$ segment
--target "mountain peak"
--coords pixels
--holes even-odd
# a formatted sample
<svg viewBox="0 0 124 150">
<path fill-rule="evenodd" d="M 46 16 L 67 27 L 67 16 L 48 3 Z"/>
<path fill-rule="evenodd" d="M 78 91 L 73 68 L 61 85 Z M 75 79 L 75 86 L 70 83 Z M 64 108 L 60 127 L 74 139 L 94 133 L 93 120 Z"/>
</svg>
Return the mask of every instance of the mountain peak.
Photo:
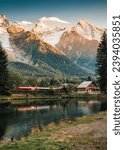
<svg viewBox="0 0 124 150">
<path fill-rule="evenodd" d="M 82 26 L 89 25 L 93 25 L 85 18 L 83 19 L 82 19 L 76 24 L 80 24 Z"/>
<path fill-rule="evenodd" d="M 89 23 L 88 19 L 87 18 L 83 18 L 78 22 L 84 22 Z"/>
<path fill-rule="evenodd" d="M 70 23 L 68 22 L 55 17 L 41 17 L 43 18 L 39 18 L 36 23 L 36 24 L 41 25 L 39 24 L 44 24 L 48 26 L 49 28 L 58 27 L 62 29 L 66 27 L 66 28 L 70 27 Z"/>
<path fill-rule="evenodd" d="M 104 29 L 92 24 L 93 23 L 91 23 L 86 19 L 82 19 L 71 29 L 74 31 L 78 34 L 85 38 L 86 39 L 91 40 L 95 40 L 100 41 L 101 39 L 101 37 L 104 31 Z"/>
<path fill-rule="evenodd" d="M 69 24 L 69 22 L 62 20 L 56 17 L 43 17 L 39 20 L 46 21 L 55 21 L 67 24 Z"/>
<path fill-rule="evenodd" d="M 9 22 L 6 16 L 1 14 L 0 17 L 0 27 L 7 27 L 9 24 Z"/>
<path fill-rule="evenodd" d="M 61 29 L 68 28 L 70 27 L 70 23 L 68 22 L 55 17 L 41 17 L 43 18 L 39 18 L 37 21 L 35 26 L 37 27 L 38 26 L 42 27 L 44 30 L 44 28 L 47 29 L 51 29 L 56 27 Z"/>
<path fill-rule="evenodd" d="M 71 27 L 71 26 L 68 22 L 58 19 L 60 18 L 52 17 L 44 17 L 39 19 L 38 19 L 35 25 L 35 26 L 32 30 L 32 32 L 36 33 L 38 35 L 47 42 L 54 46 L 58 43 L 62 35 L 67 29 Z"/>
</svg>

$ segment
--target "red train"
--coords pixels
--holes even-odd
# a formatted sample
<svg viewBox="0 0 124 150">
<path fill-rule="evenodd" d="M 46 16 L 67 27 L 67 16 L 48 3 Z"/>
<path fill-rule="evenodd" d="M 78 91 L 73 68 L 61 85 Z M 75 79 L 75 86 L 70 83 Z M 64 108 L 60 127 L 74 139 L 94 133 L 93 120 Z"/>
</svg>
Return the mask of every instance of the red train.
<svg viewBox="0 0 124 150">
<path fill-rule="evenodd" d="M 15 90 L 22 91 L 38 91 L 42 90 L 42 87 L 17 87 L 17 89 Z"/>
</svg>

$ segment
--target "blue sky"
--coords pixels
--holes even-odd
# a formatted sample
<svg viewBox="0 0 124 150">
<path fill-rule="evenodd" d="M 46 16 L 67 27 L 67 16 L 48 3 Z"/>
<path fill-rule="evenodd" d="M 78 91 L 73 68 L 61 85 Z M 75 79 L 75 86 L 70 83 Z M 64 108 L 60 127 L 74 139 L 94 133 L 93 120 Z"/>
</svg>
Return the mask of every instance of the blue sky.
<svg viewBox="0 0 124 150">
<path fill-rule="evenodd" d="M 39 18 L 46 16 L 49 17 L 54 16 L 52 17 L 57 17 L 63 20 L 65 20 L 73 24 L 77 23 L 81 18 L 86 18 L 91 22 L 95 24 L 100 25 L 104 27 L 106 27 L 107 19 L 107 1 L 105 0 L 0 0 L 0 14 L 6 14 L 10 21 L 19 21 L 24 20 L 31 21 L 35 21 Z"/>
</svg>

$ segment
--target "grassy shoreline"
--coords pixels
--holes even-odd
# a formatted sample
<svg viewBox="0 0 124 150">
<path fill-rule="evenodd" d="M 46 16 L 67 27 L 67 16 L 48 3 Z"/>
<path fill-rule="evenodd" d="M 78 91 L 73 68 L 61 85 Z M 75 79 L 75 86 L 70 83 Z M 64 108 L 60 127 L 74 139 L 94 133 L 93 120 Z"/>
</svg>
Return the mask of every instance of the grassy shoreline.
<svg viewBox="0 0 124 150">
<path fill-rule="evenodd" d="M 56 99 L 71 98 L 86 98 L 84 99 L 93 98 L 99 98 L 103 99 L 101 98 L 106 98 L 106 96 L 100 94 L 96 95 L 98 94 L 74 94 L 76 93 L 72 94 L 73 93 L 69 94 L 62 94 L 50 95 L 46 95 L 34 94 L 36 93 L 32 94 L 25 93 L 19 94 L 21 93 L 15 94 L 14 93 L 9 96 L 0 96 L 0 101 L 4 101 L 9 100 L 7 101 L 20 100 L 30 99 L 28 100 L 33 99 Z"/>
<path fill-rule="evenodd" d="M 87 116 L 79 117 L 75 119 L 71 120 L 62 120 L 58 123 L 60 124 L 50 123 L 49 125 L 45 126 L 40 125 L 32 129 L 32 134 L 27 137 L 25 137 L 18 141 L 13 141 L 8 142 L 4 141 L 1 141 L 0 146 L 0 150 L 5 150 L 9 149 L 16 150 L 16 149 L 21 150 L 28 150 L 26 149 L 35 150 L 73 150 L 78 149 L 95 150 L 106 150 L 106 123 L 106 112 L 101 112 L 99 113 Z"/>
<path fill-rule="evenodd" d="M 27 94 L 13 94 L 10 96 L 0 96 L 0 108 L 8 107 L 9 106 L 11 107 L 24 106 L 39 105 L 47 103 L 50 103 L 63 102 L 76 100 L 85 101 L 93 100 L 102 101 L 106 99 L 103 95 L 92 95 L 86 94 L 82 95 L 76 94 L 72 94 L 66 95 L 68 94 L 56 95 L 33 95 L 31 94 L 27 96 Z"/>
</svg>

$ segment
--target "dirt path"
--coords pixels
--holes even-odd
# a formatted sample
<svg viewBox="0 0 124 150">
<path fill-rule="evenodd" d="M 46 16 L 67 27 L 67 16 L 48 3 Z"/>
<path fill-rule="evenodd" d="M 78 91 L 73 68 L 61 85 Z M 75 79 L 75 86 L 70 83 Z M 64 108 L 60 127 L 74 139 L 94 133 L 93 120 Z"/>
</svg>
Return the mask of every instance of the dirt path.
<svg viewBox="0 0 124 150">
<path fill-rule="evenodd" d="M 64 129 L 60 131 L 60 134 L 64 135 L 65 134 L 67 136 L 69 134 L 73 136 L 84 135 L 82 134 L 87 134 L 93 131 L 96 133 L 97 133 L 97 137 L 102 137 L 100 136 L 104 137 L 102 136 L 106 137 L 107 128 L 106 119 L 107 118 L 102 119 L 104 118 L 100 118 L 99 120 L 93 123 L 88 124 L 84 124 L 73 126 L 68 128 L 64 128 Z"/>
<path fill-rule="evenodd" d="M 62 128 L 61 130 L 54 132 L 56 133 L 52 136 L 52 140 L 56 140 L 62 142 L 66 141 L 66 142 L 70 143 L 69 146 L 68 150 L 107 150 L 107 120 L 106 113 L 105 115 L 101 117 L 101 116 L 97 118 L 94 122 L 86 124 L 81 124 L 64 128 Z"/>
</svg>

